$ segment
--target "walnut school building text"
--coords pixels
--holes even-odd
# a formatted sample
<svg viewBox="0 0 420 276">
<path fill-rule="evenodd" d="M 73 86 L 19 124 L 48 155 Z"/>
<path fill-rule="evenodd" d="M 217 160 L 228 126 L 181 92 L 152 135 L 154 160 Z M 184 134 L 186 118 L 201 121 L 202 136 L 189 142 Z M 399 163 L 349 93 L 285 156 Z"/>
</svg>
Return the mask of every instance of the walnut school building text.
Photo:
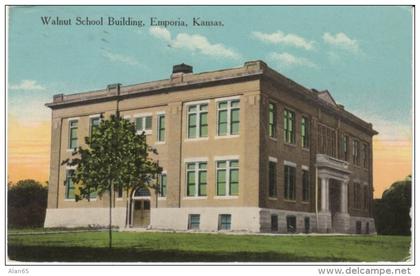
<svg viewBox="0 0 420 276">
<path fill-rule="evenodd" d="M 47 212 L 44 227 L 57 227 L 104 226 L 108 225 L 109 194 L 89 200 L 75 201 L 75 186 L 70 179 L 74 169 L 61 164 L 70 157 L 74 148 L 83 144 L 84 137 L 89 136 L 90 129 L 99 123 L 101 114 L 105 119 L 118 110 L 123 117 L 134 122 L 138 132 L 146 132 L 148 144 L 156 148 L 159 154 L 155 156 L 163 170 L 159 177 L 160 191 L 140 189 L 132 193 L 131 204 L 126 204 L 127 193 L 116 190 L 112 196 L 113 224 L 121 229 L 136 228 L 207 231 L 231 231 L 291 233 L 311 232 L 330 233 L 375 233 L 375 227 L 372 215 L 373 188 L 372 183 L 372 136 L 377 134 L 371 124 L 346 111 L 343 105 L 337 104 L 329 92 L 305 88 L 270 68 L 263 61 L 249 61 L 242 67 L 194 74 L 191 66 L 183 64 L 175 65 L 169 79 L 125 86 L 113 84 L 102 90 L 67 95 L 57 94 L 47 106 L 52 110 L 51 160 Z"/>
</svg>

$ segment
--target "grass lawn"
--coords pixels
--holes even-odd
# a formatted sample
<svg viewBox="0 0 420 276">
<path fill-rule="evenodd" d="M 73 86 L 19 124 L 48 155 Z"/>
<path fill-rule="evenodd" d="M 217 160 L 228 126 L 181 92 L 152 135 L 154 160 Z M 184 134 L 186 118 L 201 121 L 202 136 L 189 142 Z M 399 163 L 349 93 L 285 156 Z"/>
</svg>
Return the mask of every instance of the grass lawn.
<svg viewBox="0 0 420 276">
<path fill-rule="evenodd" d="M 392 236 L 309 236 L 302 235 L 288 236 L 236 235 L 193 233 L 127 232 L 113 232 L 113 239 L 114 249 L 108 250 L 108 232 L 82 232 L 80 233 L 63 233 L 24 235 L 8 235 L 8 255 L 11 260 L 40 262 L 44 261 L 87 262 L 304 262 L 365 262 L 388 261 L 404 261 L 409 255 L 410 237 Z"/>
</svg>

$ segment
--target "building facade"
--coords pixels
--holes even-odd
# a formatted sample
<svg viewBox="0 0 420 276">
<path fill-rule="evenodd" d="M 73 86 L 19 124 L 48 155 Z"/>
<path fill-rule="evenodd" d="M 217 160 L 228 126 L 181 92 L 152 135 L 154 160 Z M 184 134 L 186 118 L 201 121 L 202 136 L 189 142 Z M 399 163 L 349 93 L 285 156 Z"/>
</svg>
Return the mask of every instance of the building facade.
<svg viewBox="0 0 420 276">
<path fill-rule="evenodd" d="M 62 165 L 62 161 L 71 157 L 72 149 L 83 144 L 84 139 L 100 121 L 101 116 L 107 118 L 118 110 L 123 117 L 134 122 L 138 132 L 146 132 L 148 144 L 154 146 L 159 154 L 155 156 L 163 170 L 159 178 L 160 191 L 141 189 L 133 194 L 130 202 L 124 192 L 116 190 L 112 196 L 113 224 L 120 227 L 145 227 L 153 229 L 291 233 L 304 232 L 375 233 L 375 228 L 372 213 L 373 188 L 372 183 L 372 136 L 377 134 L 370 124 L 350 113 L 334 101 L 329 92 L 305 88 L 270 68 L 263 61 L 249 61 L 243 67 L 196 74 L 192 73 L 192 67 L 183 64 L 175 66 L 169 79 L 127 86 L 111 85 L 102 90 L 66 95 L 55 95 L 52 102 L 46 105 L 52 109 L 51 162 L 46 227 L 104 225 L 108 223 L 109 194 L 77 202 L 73 198 L 77 188 L 71 180 L 73 169 Z"/>
</svg>

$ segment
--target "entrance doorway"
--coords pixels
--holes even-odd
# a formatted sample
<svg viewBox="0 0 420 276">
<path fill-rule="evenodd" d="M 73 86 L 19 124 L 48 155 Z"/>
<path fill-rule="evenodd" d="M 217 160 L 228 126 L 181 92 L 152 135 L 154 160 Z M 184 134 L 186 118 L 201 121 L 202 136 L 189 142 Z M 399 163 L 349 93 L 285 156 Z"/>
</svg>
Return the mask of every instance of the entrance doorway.
<svg viewBox="0 0 420 276">
<path fill-rule="evenodd" d="M 332 231 L 335 232 L 338 230 L 337 227 L 341 222 L 338 218 L 339 212 L 340 214 L 341 198 L 341 182 L 338 181 L 333 179 L 330 179 L 329 188 L 329 203 L 332 221 Z"/>
<path fill-rule="evenodd" d="M 150 210 L 151 206 L 150 201 L 150 193 L 148 189 L 146 188 L 138 188 L 133 195 L 132 206 L 132 226 L 135 227 L 145 227 L 149 226 L 150 222 Z"/>
</svg>

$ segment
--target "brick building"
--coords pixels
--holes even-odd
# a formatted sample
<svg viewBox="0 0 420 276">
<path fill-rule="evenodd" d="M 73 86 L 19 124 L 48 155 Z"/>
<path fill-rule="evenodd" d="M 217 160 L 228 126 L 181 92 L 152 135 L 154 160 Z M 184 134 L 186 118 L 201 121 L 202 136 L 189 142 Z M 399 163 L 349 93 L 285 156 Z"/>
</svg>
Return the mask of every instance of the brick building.
<svg viewBox="0 0 420 276">
<path fill-rule="evenodd" d="M 74 202 L 75 187 L 70 177 L 74 169 L 60 163 L 70 157 L 73 148 L 81 145 L 93 126 L 99 123 L 100 115 L 106 117 L 120 109 L 121 116 L 134 122 L 139 132 L 146 131 L 148 144 L 157 148 L 159 162 L 164 171 L 159 178 L 161 191 L 140 189 L 133 194 L 131 206 L 127 206 L 125 193 L 117 191 L 112 195 L 114 222 L 119 227 L 145 227 L 161 229 L 216 231 L 221 230 L 259 232 L 316 232 L 371 233 L 375 232 L 372 210 L 373 189 L 372 184 L 372 136 L 377 134 L 370 124 L 345 110 L 343 106 L 336 103 L 329 92 L 305 88 L 270 68 L 262 61 L 245 62 L 244 67 L 194 74 L 190 65 L 175 65 L 169 79 L 125 86 L 119 84 L 111 85 L 102 90 L 66 95 L 54 95 L 53 102 L 46 104 L 52 111 L 51 162 L 46 227 L 69 226 L 107 225 L 109 194 L 89 201 Z M 126 209 L 130 215 L 126 221 Z"/>
</svg>

